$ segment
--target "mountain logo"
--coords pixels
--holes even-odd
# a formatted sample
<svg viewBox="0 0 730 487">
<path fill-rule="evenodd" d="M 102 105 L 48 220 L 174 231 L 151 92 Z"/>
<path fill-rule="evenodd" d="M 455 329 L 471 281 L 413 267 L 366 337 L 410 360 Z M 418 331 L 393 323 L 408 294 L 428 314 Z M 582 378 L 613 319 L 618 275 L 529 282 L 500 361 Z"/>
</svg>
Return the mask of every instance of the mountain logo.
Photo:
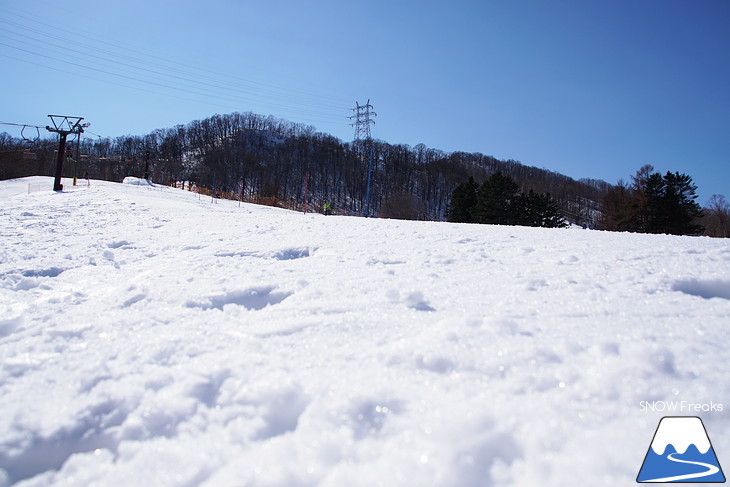
<svg viewBox="0 0 730 487">
<path fill-rule="evenodd" d="M 699 417 L 690 416 L 684 417 L 667 416 L 661 419 L 636 479 L 637 483 L 656 483 L 663 482 L 724 483 L 726 479 L 717 458 L 703 423 Z"/>
</svg>

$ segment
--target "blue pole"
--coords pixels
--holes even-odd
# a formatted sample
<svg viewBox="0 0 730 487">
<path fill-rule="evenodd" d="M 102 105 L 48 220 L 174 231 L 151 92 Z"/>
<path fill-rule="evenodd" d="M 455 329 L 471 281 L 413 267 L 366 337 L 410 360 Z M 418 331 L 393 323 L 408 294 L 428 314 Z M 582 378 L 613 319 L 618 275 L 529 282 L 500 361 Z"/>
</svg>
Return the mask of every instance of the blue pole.
<svg viewBox="0 0 730 487">
<path fill-rule="evenodd" d="M 371 144 L 369 158 L 368 176 L 367 181 L 366 197 L 365 210 L 365 216 L 368 217 L 369 215 L 369 207 L 370 191 L 371 179 L 372 161 L 373 153 L 372 146 L 372 142 Z"/>
<path fill-rule="evenodd" d="M 212 186 L 212 192 L 211 196 L 212 196 L 211 202 L 212 204 L 215 200 L 216 188 L 216 175 L 214 171 L 213 175 Z"/>
</svg>

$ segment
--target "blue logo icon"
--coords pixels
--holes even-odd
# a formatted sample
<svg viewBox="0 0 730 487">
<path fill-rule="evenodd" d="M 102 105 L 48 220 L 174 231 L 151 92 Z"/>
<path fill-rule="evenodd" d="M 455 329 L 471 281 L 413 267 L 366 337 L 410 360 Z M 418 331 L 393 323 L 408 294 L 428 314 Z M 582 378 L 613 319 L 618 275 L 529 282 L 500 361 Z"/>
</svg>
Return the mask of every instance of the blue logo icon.
<svg viewBox="0 0 730 487">
<path fill-rule="evenodd" d="M 636 480 L 640 483 L 650 483 L 669 482 L 682 483 L 686 482 L 701 483 L 724 483 L 726 480 L 701 419 L 697 417 L 663 417 L 660 421 Z"/>
</svg>

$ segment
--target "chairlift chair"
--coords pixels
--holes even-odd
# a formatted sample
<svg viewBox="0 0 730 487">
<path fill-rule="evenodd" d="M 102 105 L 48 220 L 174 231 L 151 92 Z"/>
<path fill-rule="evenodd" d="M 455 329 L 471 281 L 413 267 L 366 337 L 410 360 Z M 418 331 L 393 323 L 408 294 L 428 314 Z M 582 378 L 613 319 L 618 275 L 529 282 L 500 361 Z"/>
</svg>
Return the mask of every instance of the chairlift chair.
<svg viewBox="0 0 730 487">
<path fill-rule="evenodd" d="M 21 136 L 23 140 L 29 147 L 24 148 L 22 151 L 22 155 L 23 159 L 30 160 L 36 160 L 37 156 L 35 152 L 31 150 L 30 146 L 34 145 L 40 138 L 40 132 L 38 127 L 36 126 L 23 125 L 21 132 Z M 33 136 L 25 135 L 25 130 L 31 128 L 36 128 L 37 134 L 35 138 L 29 138 Z"/>
<path fill-rule="evenodd" d="M 40 138 L 40 134 L 39 127 L 35 126 L 33 126 L 23 125 L 23 126 L 21 130 L 21 136 L 23 140 L 29 144 L 33 144 L 37 142 Z M 29 128 L 30 127 L 35 128 L 37 132 L 37 136 L 33 139 L 32 139 L 25 135 L 25 130 Z"/>
</svg>

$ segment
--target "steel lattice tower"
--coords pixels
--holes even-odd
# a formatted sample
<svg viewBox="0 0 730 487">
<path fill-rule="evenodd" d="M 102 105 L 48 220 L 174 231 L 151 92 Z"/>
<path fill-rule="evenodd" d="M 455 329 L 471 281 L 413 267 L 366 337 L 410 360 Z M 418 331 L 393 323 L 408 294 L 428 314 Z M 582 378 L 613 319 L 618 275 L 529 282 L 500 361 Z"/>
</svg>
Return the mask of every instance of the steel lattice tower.
<svg viewBox="0 0 730 487">
<path fill-rule="evenodd" d="M 372 117 L 378 116 L 372 109 L 373 107 L 370 103 L 369 98 L 365 105 L 361 105 L 356 101 L 356 108 L 353 108 L 354 115 L 349 117 L 350 119 L 355 121 L 351 125 L 355 127 L 355 140 L 371 140 L 370 125 L 376 123 Z"/>
<path fill-rule="evenodd" d="M 355 113 L 350 119 L 355 121 L 351 125 L 355 126 L 355 141 L 367 141 L 369 148 L 369 161 L 367 177 L 366 199 L 364 209 L 364 217 L 370 216 L 370 197 L 371 179 L 373 155 L 373 145 L 370 130 L 370 125 L 375 123 L 372 117 L 378 116 L 372 109 L 369 98 L 365 105 L 360 105 L 356 100 L 356 108 L 352 109 Z"/>
</svg>

